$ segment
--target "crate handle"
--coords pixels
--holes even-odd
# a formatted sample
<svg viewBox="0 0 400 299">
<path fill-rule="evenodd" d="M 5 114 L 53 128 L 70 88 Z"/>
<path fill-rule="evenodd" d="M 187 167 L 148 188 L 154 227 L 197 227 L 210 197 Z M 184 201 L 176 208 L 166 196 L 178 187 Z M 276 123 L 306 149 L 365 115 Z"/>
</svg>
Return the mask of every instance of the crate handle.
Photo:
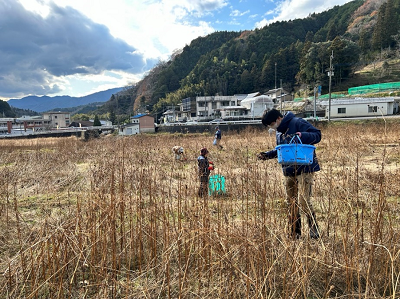
<svg viewBox="0 0 400 299">
<path fill-rule="evenodd" d="M 296 143 L 294 142 L 293 141 L 297 136 L 297 140 L 298 139 L 300 144 L 302 144 L 302 142 L 298 134 L 294 134 L 294 135 L 291 139 L 289 143 L 289 144 Z"/>
</svg>

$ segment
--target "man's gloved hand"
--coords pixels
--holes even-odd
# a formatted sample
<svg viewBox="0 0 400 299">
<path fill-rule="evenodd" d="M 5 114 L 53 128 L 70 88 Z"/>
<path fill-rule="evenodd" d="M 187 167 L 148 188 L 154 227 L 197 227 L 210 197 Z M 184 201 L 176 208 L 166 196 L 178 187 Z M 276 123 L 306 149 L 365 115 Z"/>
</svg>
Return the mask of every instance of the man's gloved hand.
<svg viewBox="0 0 400 299">
<path fill-rule="evenodd" d="M 284 139 L 286 143 L 291 143 L 289 142 L 295 143 L 299 143 L 299 138 L 302 138 L 301 137 L 301 132 L 297 132 L 294 134 L 289 134 L 285 135 Z M 298 139 L 297 136 L 299 137 Z"/>
<path fill-rule="evenodd" d="M 266 160 L 268 159 L 268 155 L 264 152 L 261 152 L 257 154 L 257 158 L 260 160 Z"/>
<path fill-rule="evenodd" d="M 213 166 L 209 166 L 208 169 L 209 170 L 214 170 L 214 167 Z"/>
<path fill-rule="evenodd" d="M 209 161 L 209 164 L 213 165 L 213 162 L 211 161 Z"/>
</svg>

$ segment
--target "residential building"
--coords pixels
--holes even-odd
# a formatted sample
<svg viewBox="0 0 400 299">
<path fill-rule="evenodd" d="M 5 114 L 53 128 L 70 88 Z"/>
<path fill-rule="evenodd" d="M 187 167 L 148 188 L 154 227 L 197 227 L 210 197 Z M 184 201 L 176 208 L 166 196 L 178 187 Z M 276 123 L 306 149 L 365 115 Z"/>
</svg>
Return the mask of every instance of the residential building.
<svg viewBox="0 0 400 299">
<path fill-rule="evenodd" d="M 227 111 L 226 108 L 229 107 L 235 107 L 237 108 L 234 113 L 239 113 L 240 109 L 238 107 L 240 102 L 240 97 L 235 95 L 231 96 L 221 96 L 218 95 L 214 96 L 200 96 L 196 97 L 196 102 L 197 120 L 201 121 L 202 120 L 206 121 L 215 118 L 222 118 L 222 111 Z"/>
<path fill-rule="evenodd" d="M 64 112 L 59 112 L 61 111 L 57 112 L 47 112 L 43 113 L 43 119 L 45 120 L 49 120 L 52 128 L 62 128 L 69 127 L 70 123 L 70 113 Z"/>
<path fill-rule="evenodd" d="M 36 116 L 32 117 L 28 116 L 23 116 L 19 118 L 0 118 L 0 133 L 7 133 L 11 135 L 12 131 L 27 132 L 27 131 L 31 132 L 47 130 L 51 128 L 50 120 L 41 118 L 40 116 Z"/>
<path fill-rule="evenodd" d="M 381 98 L 351 98 L 331 99 L 331 110 L 330 117 L 334 118 L 353 117 L 378 116 L 382 116 L 391 115 L 399 112 L 399 108 L 398 104 L 393 97 L 385 97 Z M 320 105 L 326 108 L 326 116 L 330 115 L 329 114 L 329 101 L 321 101 Z"/>
<path fill-rule="evenodd" d="M 196 98 L 192 97 L 188 97 L 188 98 L 183 99 L 181 104 L 179 105 L 180 109 L 178 113 L 178 120 L 186 122 L 187 121 L 193 121 L 197 119 L 196 116 L 197 116 L 196 111 Z"/>
<path fill-rule="evenodd" d="M 128 123 L 130 124 L 126 124 L 119 127 L 119 135 L 135 135 L 140 133 L 139 127 L 139 123 Z"/>
<path fill-rule="evenodd" d="M 168 106 L 167 110 L 166 111 L 162 113 L 162 117 L 160 119 L 160 123 L 166 123 L 164 124 L 172 123 L 181 122 L 186 120 L 188 116 L 189 111 L 183 111 L 183 100 L 182 99 L 182 103 L 177 105 Z"/>
<path fill-rule="evenodd" d="M 119 130 L 119 134 L 122 135 L 133 135 L 141 133 L 154 133 L 155 131 L 154 117 L 147 114 L 137 114 L 139 115 L 132 116 L 131 119 L 131 123 L 121 126 Z"/>
<path fill-rule="evenodd" d="M 270 109 L 274 108 L 274 105 L 273 98 L 259 93 L 252 93 L 254 94 L 249 94 L 246 98 L 241 101 L 240 104 L 243 107 L 247 109 L 248 113 L 247 112 L 248 117 L 253 118 L 261 118 L 263 114 L 266 109 L 270 110 Z"/>
<path fill-rule="evenodd" d="M 275 88 L 277 89 L 272 89 L 263 94 L 270 98 L 272 99 L 272 100 L 275 104 L 287 101 L 293 101 L 293 95 L 289 92 L 281 88 Z"/>
</svg>

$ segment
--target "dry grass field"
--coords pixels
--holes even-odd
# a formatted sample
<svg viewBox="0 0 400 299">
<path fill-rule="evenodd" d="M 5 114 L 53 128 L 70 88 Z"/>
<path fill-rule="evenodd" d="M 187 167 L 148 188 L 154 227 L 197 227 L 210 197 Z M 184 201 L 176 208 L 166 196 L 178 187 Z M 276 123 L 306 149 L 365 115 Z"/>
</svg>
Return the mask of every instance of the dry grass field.
<svg viewBox="0 0 400 299">
<path fill-rule="evenodd" d="M 23 140 L 0 140 L 0 298 L 400 298 L 400 292 L 400 169 L 400 121 L 334 122 L 321 128 L 323 138 L 316 148 L 322 170 L 315 175 L 313 201 L 322 234 L 318 241 L 308 238 L 308 227 L 303 224 L 303 236 L 298 240 L 288 239 L 285 196 L 282 172 L 276 160 L 257 161 L 255 153 L 274 148 L 276 139 L 267 132 L 248 129 L 240 133 L 223 131 L 224 150 L 220 151 L 213 147 L 211 134 L 161 134 L 124 137 L 111 136 L 84 142 L 73 137 Z M 226 195 L 199 199 L 196 194 L 198 188 L 196 159 L 202 146 L 207 146 L 216 168 L 213 172 L 226 178 Z M 174 162 L 171 148 L 175 145 L 184 146 L 188 158 L 187 162 Z"/>
</svg>

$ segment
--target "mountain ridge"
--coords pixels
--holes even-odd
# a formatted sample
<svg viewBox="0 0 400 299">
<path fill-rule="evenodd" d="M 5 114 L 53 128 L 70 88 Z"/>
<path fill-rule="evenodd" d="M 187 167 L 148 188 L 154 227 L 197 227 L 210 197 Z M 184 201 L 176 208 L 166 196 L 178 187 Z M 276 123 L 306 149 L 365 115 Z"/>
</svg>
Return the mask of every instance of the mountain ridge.
<svg viewBox="0 0 400 299">
<path fill-rule="evenodd" d="M 21 109 L 25 109 L 32 110 L 38 112 L 44 112 L 49 111 L 53 109 L 60 108 L 69 108 L 86 105 L 93 103 L 104 103 L 108 101 L 112 95 L 122 91 L 126 87 L 121 87 L 117 88 L 114 88 L 80 97 L 74 97 L 66 95 L 62 96 L 30 96 L 24 97 L 20 99 L 11 99 L 7 101 L 10 106 Z"/>
</svg>

